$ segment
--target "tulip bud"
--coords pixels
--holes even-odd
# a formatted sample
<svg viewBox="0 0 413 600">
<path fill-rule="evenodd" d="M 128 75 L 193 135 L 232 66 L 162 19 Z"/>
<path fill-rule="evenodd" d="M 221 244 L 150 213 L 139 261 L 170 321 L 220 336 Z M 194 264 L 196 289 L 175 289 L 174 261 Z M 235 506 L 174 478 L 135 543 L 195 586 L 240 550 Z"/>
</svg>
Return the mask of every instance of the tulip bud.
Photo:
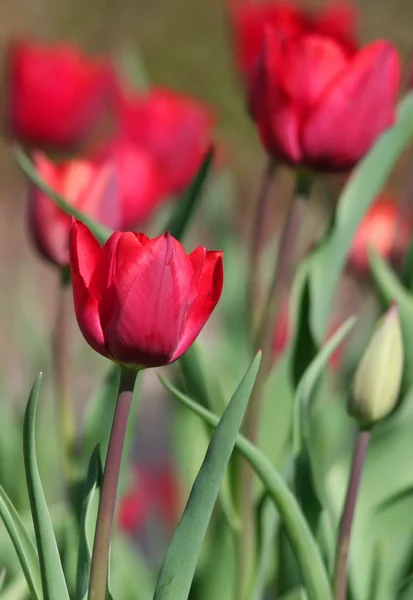
<svg viewBox="0 0 413 600">
<path fill-rule="evenodd" d="M 356 371 L 352 388 L 352 393 L 348 407 L 348 412 L 357 422 L 361 429 L 369 429 L 388 415 L 396 405 L 401 382 L 403 367 L 403 350 L 402 337 L 397 307 L 393 305 L 377 324 L 376 329 Z"/>
</svg>

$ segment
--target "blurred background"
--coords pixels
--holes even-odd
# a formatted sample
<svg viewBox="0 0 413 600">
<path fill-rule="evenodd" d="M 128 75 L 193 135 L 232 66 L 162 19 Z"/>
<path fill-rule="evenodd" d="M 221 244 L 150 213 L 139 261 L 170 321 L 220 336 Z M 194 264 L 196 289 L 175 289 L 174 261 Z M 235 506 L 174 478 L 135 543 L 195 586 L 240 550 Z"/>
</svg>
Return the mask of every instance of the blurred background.
<svg viewBox="0 0 413 600">
<path fill-rule="evenodd" d="M 165 85 L 203 100 L 212 107 L 217 117 L 217 136 L 221 143 L 232 181 L 232 198 L 222 198 L 225 210 L 232 210 L 231 219 L 240 236 L 246 235 L 251 207 L 265 158 L 243 104 L 243 94 L 233 64 L 227 25 L 226 4 L 223 0 L 78 0 L 2 0 L 0 6 L 0 39 L 2 86 L 2 103 L 7 99 L 7 78 L 5 59 L 10 40 L 17 36 L 26 36 L 48 42 L 68 41 L 77 44 L 88 53 L 110 55 L 116 62 L 122 50 L 138 52 L 151 82 Z M 49 342 L 54 320 L 57 272 L 32 252 L 26 229 L 27 183 L 16 167 L 9 150 L 9 140 L 0 137 L 0 310 L 1 320 L 0 365 L 0 392 L 10 402 L 24 403 L 37 370 L 46 366 L 49 359 Z M 363 0 L 358 3 L 360 8 L 360 36 L 363 41 L 385 37 L 396 43 L 405 58 L 413 47 L 413 5 L 411 0 Z M 71 351 L 74 396 L 79 409 L 107 365 L 106 361 L 96 355 L 84 344 L 73 316 Z M 156 454 L 159 450 L 159 439 L 166 440 L 162 429 L 164 421 L 158 419 L 161 389 L 149 373 L 145 383 L 153 392 L 151 402 L 145 402 L 138 438 Z M 273 205 L 274 213 L 268 226 L 275 229 L 283 211 L 282 192 Z M 53 406 L 50 402 L 43 410 L 48 410 Z M 288 185 L 288 172 L 284 176 Z"/>
</svg>

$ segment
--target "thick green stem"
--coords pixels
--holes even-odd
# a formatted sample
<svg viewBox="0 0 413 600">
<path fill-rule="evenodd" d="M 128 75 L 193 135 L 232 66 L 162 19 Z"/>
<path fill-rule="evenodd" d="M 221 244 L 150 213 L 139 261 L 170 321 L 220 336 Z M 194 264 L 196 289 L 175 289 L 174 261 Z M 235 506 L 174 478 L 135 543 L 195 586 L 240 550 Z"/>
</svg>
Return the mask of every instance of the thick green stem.
<svg viewBox="0 0 413 600">
<path fill-rule="evenodd" d="M 68 318 L 69 308 L 72 304 L 70 292 L 70 278 L 68 270 L 62 270 L 58 292 L 57 307 L 55 323 L 53 333 L 53 359 L 54 381 L 59 414 L 60 428 L 63 441 L 64 463 L 64 470 L 66 482 L 71 483 L 74 477 L 74 472 L 73 459 L 75 443 L 75 431 L 71 401 L 69 389 L 68 360 Z"/>
<path fill-rule="evenodd" d="M 336 553 L 334 581 L 334 596 L 335 600 L 346 600 L 347 596 L 347 568 L 352 526 L 354 519 L 355 510 L 361 479 L 364 464 L 371 435 L 370 431 L 358 431 L 351 470 L 344 507 L 340 524 Z"/>
<path fill-rule="evenodd" d="M 93 550 L 91 566 L 88 600 L 105 600 L 107 583 L 110 543 L 115 510 L 118 485 L 122 455 L 132 398 L 133 384 L 130 377 L 130 370 L 122 371 L 118 400 L 116 405 L 114 418 L 112 426 L 103 478 Z"/>
<path fill-rule="evenodd" d="M 262 245 L 265 221 L 267 213 L 267 207 L 270 194 L 271 188 L 276 170 L 276 163 L 270 158 L 269 158 L 262 176 L 258 196 L 254 207 L 254 211 L 252 229 L 250 241 L 249 264 L 249 275 L 247 283 L 247 290 L 248 294 L 247 301 L 247 314 L 251 327 L 251 331 L 254 332 L 255 321 L 259 304 L 260 279 L 259 274 L 259 266 L 260 252 Z"/>
</svg>

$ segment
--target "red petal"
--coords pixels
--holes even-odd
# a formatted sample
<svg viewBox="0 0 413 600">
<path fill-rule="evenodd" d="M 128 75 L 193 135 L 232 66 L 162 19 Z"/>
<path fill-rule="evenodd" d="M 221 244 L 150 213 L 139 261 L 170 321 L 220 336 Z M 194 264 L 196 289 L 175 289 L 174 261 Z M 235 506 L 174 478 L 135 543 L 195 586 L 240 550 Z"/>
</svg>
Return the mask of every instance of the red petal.
<svg viewBox="0 0 413 600">
<path fill-rule="evenodd" d="M 99 317 L 97 300 L 90 291 L 88 287 L 91 276 L 99 258 L 101 251 L 99 244 L 86 227 L 80 222 L 73 219 L 70 236 L 70 261 L 74 301 L 76 316 L 79 326 L 86 340 L 92 348 L 105 356 L 108 356 Z"/>
<path fill-rule="evenodd" d="M 379 41 L 368 46 L 358 53 L 339 80 L 320 101 L 304 128 L 302 141 L 305 158 L 308 163 L 330 169 L 350 169 L 369 149 L 379 135 L 392 124 L 400 79 L 400 60 L 396 49 L 388 43 Z"/>
<path fill-rule="evenodd" d="M 89 287 L 94 271 L 101 257 L 102 249 L 99 243 L 86 226 L 81 222 L 73 218 L 70 233 L 70 264 L 72 275 L 77 274 L 82 280 L 85 286 Z"/>
<path fill-rule="evenodd" d="M 191 262 L 180 244 L 169 233 L 145 243 L 135 261 L 129 263 L 126 269 L 117 269 L 112 285 L 102 300 L 111 307 L 111 318 L 104 327 L 105 334 L 111 354 L 122 362 L 147 366 L 158 366 L 168 363 L 178 341 L 188 313 L 196 294 L 193 278 L 193 270 Z"/>
<path fill-rule="evenodd" d="M 29 223 L 30 231 L 35 242 L 39 250 L 47 259 L 60 266 L 67 266 L 69 263 L 69 240 L 70 218 L 57 207 L 49 197 L 36 187 L 30 186 Z M 41 178 L 55 191 L 59 193 L 60 181 L 58 168 L 41 153 L 36 151 L 34 158 L 36 168 Z"/>
<path fill-rule="evenodd" d="M 115 166 L 109 162 L 96 168 L 94 173 L 92 173 L 89 183 L 84 190 L 79 205 L 79 209 L 89 216 L 100 223 L 105 225 L 113 230 L 119 229 L 121 222 L 118 176 Z"/>
<path fill-rule="evenodd" d="M 221 295 L 223 284 L 223 252 L 207 251 L 197 286 L 197 296 L 193 304 L 180 337 L 179 343 L 176 348 L 169 362 L 175 361 L 186 352 L 195 340 L 206 323 L 218 301 Z M 196 271 L 199 267 L 200 252 L 197 248 L 190 256 Z"/>
</svg>

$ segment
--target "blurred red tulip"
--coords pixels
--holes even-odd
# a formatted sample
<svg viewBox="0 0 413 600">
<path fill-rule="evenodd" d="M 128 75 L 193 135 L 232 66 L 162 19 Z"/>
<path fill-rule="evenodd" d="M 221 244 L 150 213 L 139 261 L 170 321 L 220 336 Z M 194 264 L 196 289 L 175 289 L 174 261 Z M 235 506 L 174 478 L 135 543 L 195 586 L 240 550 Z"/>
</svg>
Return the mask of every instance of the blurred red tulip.
<svg viewBox="0 0 413 600">
<path fill-rule="evenodd" d="M 7 101 L 8 111 L 7 119 L 12 135 L 24 141 L 36 144 L 65 148 L 82 143 L 102 116 L 105 108 L 114 88 L 112 72 L 109 64 L 103 61 L 89 59 L 76 48 L 69 45 L 46 46 L 38 43 L 21 41 L 11 45 L 8 57 L 9 89 Z"/>
<path fill-rule="evenodd" d="M 221 295 L 223 283 L 222 252 L 211 252 L 200 246 L 188 256 L 181 244 L 168 233 L 151 240 L 143 234 L 115 232 L 102 248 L 87 228 L 80 222 L 73 220 L 71 232 L 70 257 L 75 309 L 79 326 L 86 340 L 97 352 L 117 362 L 134 365 L 142 368 L 166 365 L 176 360 L 191 346 L 210 316 Z"/>
<path fill-rule="evenodd" d="M 278 315 L 275 329 L 274 333 L 273 344 L 273 358 L 275 362 L 280 358 L 285 351 L 289 341 L 290 334 L 289 311 L 288 302 L 282 304 Z"/>
<path fill-rule="evenodd" d="M 170 194 L 178 194 L 183 192 L 188 186 L 197 172 L 208 148 L 211 144 L 214 119 L 211 111 L 198 101 L 166 89 L 154 88 L 146 94 L 130 95 L 120 91 L 118 105 L 118 114 L 121 133 L 129 137 L 150 153 L 157 159 L 162 170 L 164 180 L 168 182 L 168 190 Z"/>
<path fill-rule="evenodd" d="M 316 20 L 309 20 L 305 13 L 296 22 L 290 7 L 290 18 L 275 19 L 264 23 L 263 41 L 257 44 L 258 51 L 250 52 L 250 59 L 243 59 L 248 70 L 248 64 L 256 64 L 248 73 L 250 110 L 257 124 L 261 140 L 268 153 L 277 161 L 324 171 L 344 171 L 352 168 L 366 153 L 379 135 L 393 123 L 401 72 L 400 59 L 397 51 L 388 41 L 377 41 L 357 51 L 350 35 L 349 20 L 343 20 L 343 29 L 333 12 L 321 14 Z"/>
<path fill-rule="evenodd" d="M 382 195 L 370 208 L 359 227 L 354 237 L 348 257 L 348 264 L 351 269 L 361 275 L 366 275 L 369 271 L 368 251 L 370 247 L 385 259 L 398 259 L 404 255 L 410 240 L 412 231 L 412 224 L 408 221 L 399 219 L 398 206 L 394 199 Z"/>
<path fill-rule="evenodd" d="M 260 3 L 255 0 L 230 0 L 229 8 L 233 27 L 236 56 L 239 68 L 247 82 L 257 65 L 264 48 L 265 28 L 270 27 L 275 29 L 280 39 L 286 40 L 306 35 L 326 36 L 336 41 L 351 56 L 356 50 L 358 45 L 355 34 L 356 26 L 356 13 L 353 6 L 346 4 L 330 4 L 321 11 L 312 11 L 301 8 L 289 1 L 281 0 L 268 0 Z"/>
<path fill-rule="evenodd" d="M 134 225 L 143 223 L 163 201 L 169 199 L 164 174 L 157 161 L 150 153 L 126 137 L 119 138 L 112 140 L 109 144 L 93 156 L 100 163 L 111 162 L 114 166 L 118 175 L 119 191 L 121 206 L 121 214 L 120 229 L 131 229 Z"/>
<path fill-rule="evenodd" d="M 135 475 L 134 480 L 129 490 L 120 500 L 118 514 L 118 523 L 121 530 L 130 535 L 139 534 L 152 517 L 160 518 L 170 532 L 174 531 L 179 517 L 180 503 L 180 493 L 177 475 L 172 467 L 167 465 L 157 471 L 153 471 L 140 465 L 135 467 Z"/>
<path fill-rule="evenodd" d="M 67 202 L 102 224 L 106 225 L 112 229 L 118 229 L 120 219 L 116 175 L 113 168 L 109 163 L 98 166 L 85 160 L 74 160 L 58 165 L 50 161 L 44 154 L 37 152 L 34 159 L 39 176 L 55 191 L 61 195 Z M 71 223 L 71 217 L 65 213 L 43 192 L 33 185 L 30 190 L 29 219 L 29 225 L 33 240 L 41 254 L 51 262 L 61 267 L 67 267 L 69 263 L 69 235 Z"/>
</svg>

